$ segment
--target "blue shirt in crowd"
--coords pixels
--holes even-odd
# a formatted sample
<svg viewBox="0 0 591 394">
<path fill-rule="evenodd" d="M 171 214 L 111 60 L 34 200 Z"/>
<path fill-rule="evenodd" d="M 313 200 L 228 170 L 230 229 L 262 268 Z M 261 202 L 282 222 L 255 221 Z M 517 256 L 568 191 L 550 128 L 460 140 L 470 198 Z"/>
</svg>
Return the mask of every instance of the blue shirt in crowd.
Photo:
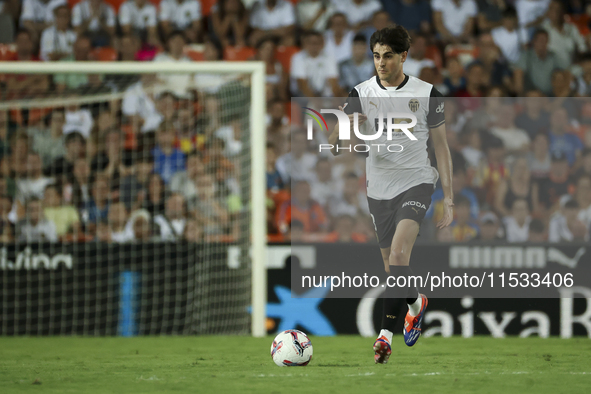
<svg viewBox="0 0 591 394">
<path fill-rule="evenodd" d="M 185 170 L 185 154 L 175 148 L 172 151 L 170 155 L 166 155 L 157 145 L 152 152 L 154 160 L 154 172 L 160 175 L 166 185 L 168 184 L 174 174 L 177 172 Z"/>
</svg>

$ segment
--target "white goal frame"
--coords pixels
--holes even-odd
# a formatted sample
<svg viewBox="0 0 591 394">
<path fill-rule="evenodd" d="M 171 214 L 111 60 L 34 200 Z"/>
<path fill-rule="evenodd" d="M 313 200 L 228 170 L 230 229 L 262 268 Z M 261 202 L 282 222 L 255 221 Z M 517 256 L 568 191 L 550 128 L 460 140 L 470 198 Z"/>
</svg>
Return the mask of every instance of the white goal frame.
<svg viewBox="0 0 591 394">
<path fill-rule="evenodd" d="M 250 131 L 251 157 L 251 207 L 250 224 L 252 273 L 251 294 L 252 307 L 251 318 L 251 332 L 254 337 L 262 337 L 266 335 L 267 274 L 266 270 L 267 248 L 265 193 L 266 187 L 265 175 L 266 145 L 266 136 L 265 119 L 266 115 L 265 68 L 264 63 L 259 61 L 239 62 L 188 62 L 184 63 L 160 62 L 0 62 L 0 74 L 56 74 L 60 73 L 85 74 L 135 74 L 154 73 L 163 74 L 182 73 L 193 74 L 197 73 L 244 74 L 251 74 Z M 2 107 L 16 105 L 17 101 L 0 103 Z"/>
</svg>

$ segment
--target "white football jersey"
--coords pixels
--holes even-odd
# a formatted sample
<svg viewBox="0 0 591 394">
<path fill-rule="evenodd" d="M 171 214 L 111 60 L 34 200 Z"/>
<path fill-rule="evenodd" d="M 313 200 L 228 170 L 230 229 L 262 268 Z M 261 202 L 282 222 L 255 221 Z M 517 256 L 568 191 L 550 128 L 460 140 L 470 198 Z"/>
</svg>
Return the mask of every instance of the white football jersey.
<svg viewBox="0 0 591 394">
<path fill-rule="evenodd" d="M 435 184 L 438 178 L 438 171 L 431 166 L 427 151 L 427 145 L 430 129 L 445 124 L 443 97 L 432 85 L 415 77 L 406 75 L 403 81 L 398 87 L 384 87 L 376 76 L 356 86 L 349 94 L 344 110 L 348 115 L 357 112 L 367 115 L 367 120 L 359 129 L 360 133 L 366 135 L 380 135 L 374 140 L 360 141 L 370 147 L 366 161 L 367 197 L 378 200 L 390 200 L 411 188 L 424 183 Z M 417 140 L 412 140 L 402 131 L 397 129 L 392 132 L 390 141 L 387 135 L 387 116 L 390 113 L 415 115 L 417 124 L 408 130 Z M 391 123 L 411 123 L 411 118 L 396 116 Z"/>
</svg>

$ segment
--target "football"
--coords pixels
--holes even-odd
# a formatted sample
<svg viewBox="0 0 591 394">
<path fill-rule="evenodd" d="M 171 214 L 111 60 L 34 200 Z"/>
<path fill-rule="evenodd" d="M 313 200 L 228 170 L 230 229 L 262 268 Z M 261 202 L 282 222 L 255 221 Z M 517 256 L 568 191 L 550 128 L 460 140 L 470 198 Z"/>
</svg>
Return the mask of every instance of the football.
<svg viewBox="0 0 591 394">
<path fill-rule="evenodd" d="M 271 356 L 276 365 L 281 367 L 286 366 L 304 366 L 308 365 L 312 358 L 313 352 L 313 348 L 310 340 L 306 334 L 298 330 L 287 330 L 278 334 L 274 339 L 271 348 Z"/>
</svg>

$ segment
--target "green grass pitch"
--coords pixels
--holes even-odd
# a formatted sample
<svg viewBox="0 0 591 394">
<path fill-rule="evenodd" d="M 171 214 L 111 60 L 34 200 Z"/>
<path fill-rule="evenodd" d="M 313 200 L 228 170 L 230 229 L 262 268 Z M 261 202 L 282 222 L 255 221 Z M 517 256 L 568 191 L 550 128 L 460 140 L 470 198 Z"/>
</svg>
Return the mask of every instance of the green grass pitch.
<svg viewBox="0 0 591 394">
<path fill-rule="evenodd" d="M 591 340 L 585 338 L 565 339 L 515 338 L 495 339 L 487 337 L 465 338 L 421 338 L 413 348 L 407 348 L 400 337 L 395 337 L 392 357 L 387 365 L 373 364 L 372 339 L 353 336 L 311 337 L 315 356 L 308 367 L 278 367 L 272 362 L 269 352 L 272 338 L 212 336 L 207 337 L 70 338 L 66 337 L 32 338 L 0 337 L 0 393 L 216 393 L 411 393 L 536 393 L 591 393 Z"/>
</svg>

